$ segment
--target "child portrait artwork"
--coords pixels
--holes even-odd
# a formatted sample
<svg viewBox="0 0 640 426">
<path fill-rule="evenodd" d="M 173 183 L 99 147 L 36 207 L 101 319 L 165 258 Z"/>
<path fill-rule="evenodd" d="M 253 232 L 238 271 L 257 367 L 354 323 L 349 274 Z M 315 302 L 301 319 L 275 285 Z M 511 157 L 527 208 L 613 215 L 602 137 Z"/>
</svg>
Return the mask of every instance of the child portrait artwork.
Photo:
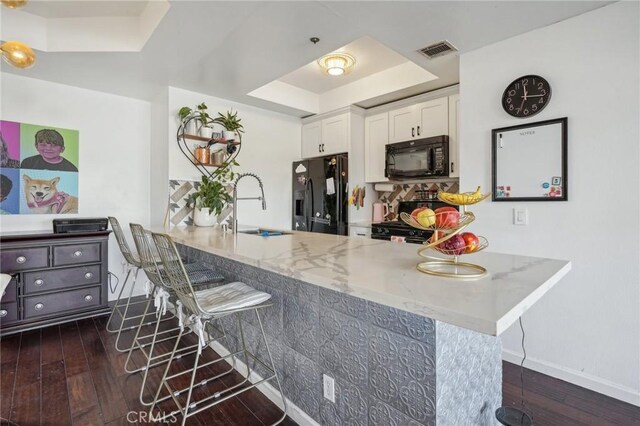
<svg viewBox="0 0 640 426">
<path fill-rule="evenodd" d="M 69 214 L 78 213 L 79 132 L 76 130 L 6 121 L 0 121 L 0 174 L 3 193 L 0 208 L 2 214 Z"/>
</svg>

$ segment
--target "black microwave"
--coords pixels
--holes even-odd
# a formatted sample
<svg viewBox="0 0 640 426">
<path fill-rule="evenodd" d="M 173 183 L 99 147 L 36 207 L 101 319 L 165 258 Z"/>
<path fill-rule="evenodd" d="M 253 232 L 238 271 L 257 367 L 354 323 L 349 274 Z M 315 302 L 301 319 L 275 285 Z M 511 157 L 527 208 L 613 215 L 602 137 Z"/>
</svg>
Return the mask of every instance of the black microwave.
<svg viewBox="0 0 640 426">
<path fill-rule="evenodd" d="M 386 145 L 385 168 L 385 176 L 391 179 L 420 179 L 425 178 L 448 177 L 449 173 L 449 137 L 445 135 L 390 144 Z"/>
</svg>

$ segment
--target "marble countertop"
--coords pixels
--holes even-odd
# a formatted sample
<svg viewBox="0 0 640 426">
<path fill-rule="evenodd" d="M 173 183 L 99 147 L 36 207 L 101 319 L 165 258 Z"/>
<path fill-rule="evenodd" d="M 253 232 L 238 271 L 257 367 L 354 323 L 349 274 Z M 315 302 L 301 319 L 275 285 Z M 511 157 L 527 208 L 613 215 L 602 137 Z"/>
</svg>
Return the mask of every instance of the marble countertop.
<svg viewBox="0 0 640 426">
<path fill-rule="evenodd" d="M 387 241 L 303 232 L 294 232 L 289 235 L 266 237 L 252 235 L 223 233 L 217 228 L 175 227 L 170 230 L 154 229 L 158 232 L 167 232 L 176 242 L 217 255 L 354 296 L 435 319 L 471 330 L 492 335 L 500 335 L 572 269 L 569 261 L 494 253 L 485 251 L 465 256 L 465 260 L 485 267 L 488 273 L 485 277 L 471 280 L 435 277 L 416 271 L 416 264 L 422 259 L 417 254 L 418 245 L 393 243 Z"/>
</svg>

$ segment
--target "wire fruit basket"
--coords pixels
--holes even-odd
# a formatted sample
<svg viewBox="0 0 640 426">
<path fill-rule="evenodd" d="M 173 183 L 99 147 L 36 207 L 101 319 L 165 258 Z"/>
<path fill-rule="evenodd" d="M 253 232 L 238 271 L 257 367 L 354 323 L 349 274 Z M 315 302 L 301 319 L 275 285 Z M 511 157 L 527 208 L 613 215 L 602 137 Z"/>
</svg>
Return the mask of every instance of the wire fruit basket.
<svg viewBox="0 0 640 426">
<path fill-rule="evenodd" d="M 460 256 L 480 252 L 490 245 L 484 236 L 476 236 L 465 239 L 463 231 L 475 220 L 475 215 L 467 210 L 467 206 L 480 202 L 487 198 L 491 193 L 482 194 L 479 187 L 476 192 L 457 194 L 440 192 L 437 197 L 442 201 L 454 206 L 462 206 L 462 213 L 450 211 L 436 213 L 432 211 L 414 216 L 406 213 L 400 213 L 400 219 L 414 228 L 432 231 L 433 235 L 418 251 L 418 255 L 428 260 L 416 264 L 420 272 L 436 276 L 459 278 L 479 278 L 486 274 L 486 269 L 480 265 L 460 261 Z M 434 255 L 435 252 L 448 257 L 442 257 Z"/>
</svg>

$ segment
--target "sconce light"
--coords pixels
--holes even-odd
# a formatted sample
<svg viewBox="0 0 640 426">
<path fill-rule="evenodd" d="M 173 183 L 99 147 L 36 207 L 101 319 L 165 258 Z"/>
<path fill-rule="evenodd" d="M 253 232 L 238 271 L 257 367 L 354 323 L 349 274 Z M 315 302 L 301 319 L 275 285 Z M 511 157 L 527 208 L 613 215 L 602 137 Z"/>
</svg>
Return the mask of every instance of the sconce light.
<svg viewBox="0 0 640 426">
<path fill-rule="evenodd" d="M 354 66 L 355 62 L 355 58 L 349 54 L 341 53 L 332 53 L 323 57 L 318 60 L 318 64 L 330 75 L 334 76 L 338 76 L 343 74 L 347 72 Z"/>
</svg>

